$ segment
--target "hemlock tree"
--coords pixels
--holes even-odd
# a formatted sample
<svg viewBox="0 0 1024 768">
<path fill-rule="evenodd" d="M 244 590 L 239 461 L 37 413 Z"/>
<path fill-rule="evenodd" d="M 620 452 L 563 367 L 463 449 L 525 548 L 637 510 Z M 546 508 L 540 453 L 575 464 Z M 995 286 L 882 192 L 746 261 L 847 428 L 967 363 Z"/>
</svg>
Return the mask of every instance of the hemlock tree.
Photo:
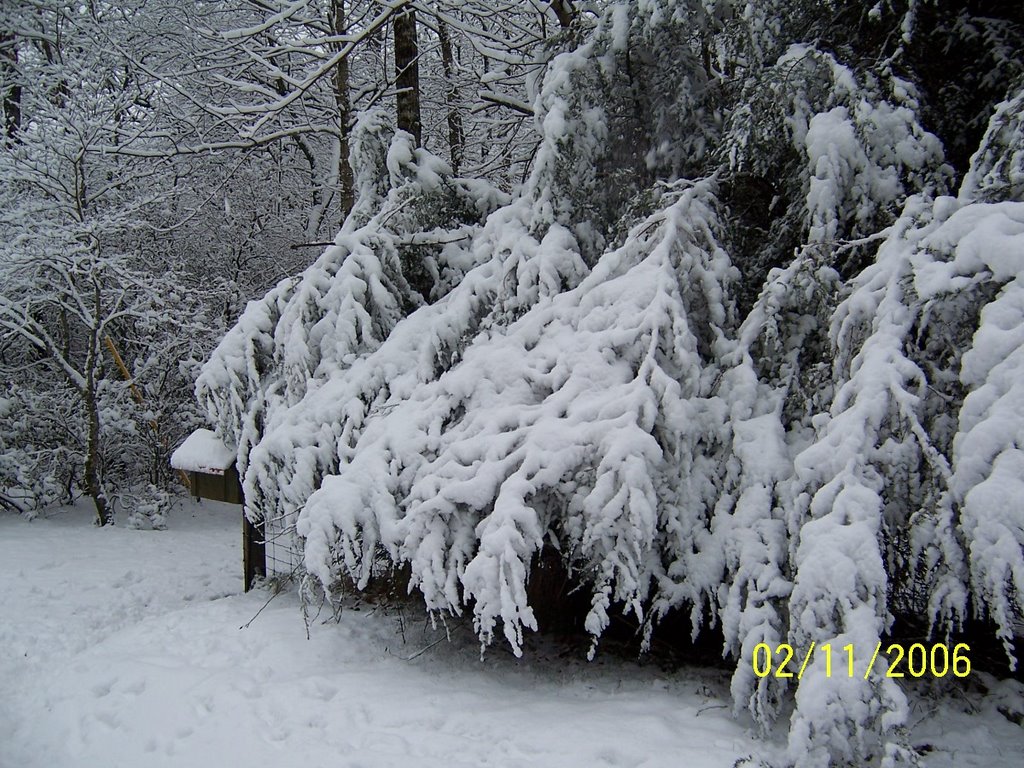
<svg viewBox="0 0 1024 768">
<path fill-rule="evenodd" d="M 198 391 L 211 416 L 238 446 L 253 515 L 281 516 L 295 527 L 308 575 L 329 596 L 347 576 L 360 588 L 382 567 L 406 565 L 430 613 L 471 612 L 483 645 L 502 635 L 517 654 L 537 621 L 526 594 L 531 569 L 544 550 L 554 551 L 592 597 L 584 623 L 596 643 L 615 611 L 635 614 L 647 640 L 667 613 L 688 609 L 696 633 L 708 619 L 722 622 L 726 654 L 737 661 L 732 695 L 767 730 L 791 694 L 780 679 L 754 677 L 748 664 L 757 643 L 876 647 L 899 615 L 927 610 L 940 633 L 956 628 L 969 611 L 990 613 L 1008 645 L 1021 610 L 1019 511 L 993 518 L 980 510 L 1011 491 L 1019 416 L 1013 413 L 1011 298 L 1024 244 L 1020 202 L 983 202 L 1019 198 L 1019 96 L 997 106 L 970 169 L 948 164 L 942 139 L 926 127 L 936 73 L 911 69 L 919 8 L 880 8 L 863 17 L 843 3 L 816 11 L 782 1 L 766 9 L 727 3 L 612 4 L 574 50 L 554 58 L 535 90 L 538 149 L 523 193 L 487 215 L 499 198 L 449 176 L 450 171 L 375 118 L 365 120 L 352 154 L 360 195 L 344 232 L 315 266 L 249 309 L 203 370 Z M 832 680 L 816 657 L 795 689 L 789 755 L 796 765 L 915 763 L 904 734 L 908 706 L 898 686 L 880 676 Z M 480 198 L 478 218 L 453 229 L 437 210 L 436 191 L 452 185 Z M 855 15 L 871 35 L 806 41 L 795 34 L 834 13 Z M 399 242 L 437 244 L 420 259 L 389 255 Z M 981 353 L 991 333 L 1007 347 L 1005 356 Z M 965 176 L 958 200 L 947 194 Z"/>
<path fill-rule="evenodd" d="M 962 15 L 922 30 L 921 19 L 946 12 L 926 4 L 863 10 L 846 3 L 754 5 L 682 2 L 611 4 L 600 17 L 583 19 L 581 45 L 553 59 L 534 91 L 538 148 L 527 185 L 512 201 L 465 181 L 376 116 L 364 117 L 352 150 L 358 201 L 340 237 L 314 266 L 249 308 L 206 365 L 197 392 L 221 431 L 238 445 L 252 515 L 287 520 L 304 552 L 307 581 L 331 595 L 347 577 L 362 588 L 379 569 L 406 565 L 429 613 L 471 615 L 484 647 L 500 634 L 518 655 L 537 620 L 526 595 L 531 570 L 543 551 L 554 551 L 592 597 L 583 623 L 596 644 L 614 612 L 634 613 L 647 643 L 667 613 L 688 610 L 695 634 L 706 621 L 722 622 L 725 654 L 736 661 L 733 698 L 767 730 L 792 695 L 789 756 L 797 766 L 915 764 L 916 756 L 905 740 L 907 705 L 900 687 L 880 675 L 829 679 L 818 656 L 798 683 L 753 676 L 749 661 L 757 643 L 852 645 L 868 656 L 899 617 L 925 611 L 939 634 L 958 628 L 969 612 L 990 616 L 1008 650 L 1023 608 L 1021 512 L 1011 503 L 1022 420 L 1016 403 L 1016 276 L 1024 267 L 1019 86 L 1001 104 L 991 88 L 960 134 L 947 124 L 926 128 L 940 108 L 928 99 L 946 91 L 934 70 L 916 66 L 920 47 L 941 36 L 970 50 L 972 17 Z M 977 22 L 1001 40 L 1020 39 L 1019 19 Z M 944 147 L 978 142 L 970 167 Z M 454 221 L 439 200 L 454 195 L 465 212 Z M 1019 72 L 1020 58 L 997 53 L 1002 71 Z M 836 16 L 857 20 L 852 32 L 825 23 Z"/>
</svg>

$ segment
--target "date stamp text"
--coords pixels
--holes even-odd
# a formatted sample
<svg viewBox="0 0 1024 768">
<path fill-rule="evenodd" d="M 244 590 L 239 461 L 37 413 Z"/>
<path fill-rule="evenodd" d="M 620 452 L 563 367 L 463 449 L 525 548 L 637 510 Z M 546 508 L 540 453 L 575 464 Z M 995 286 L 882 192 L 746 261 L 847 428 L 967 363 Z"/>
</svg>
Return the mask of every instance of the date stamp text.
<svg viewBox="0 0 1024 768">
<path fill-rule="evenodd" d="M 779 644 L 774 649 L 767 643 L 759 643 L 754 648 L 752 662 L 754 674 L 760 678 L 770 677 L 801 679 L 815 653 L 824 662 L 826 679 L 835 676 L 849 677 L 862 676 L 866 681 L 877 666 L 889 678 L 921 678 L 927 676 L 943 678 L 950 674 L 958 678 L 966 678 L 971 672 L 969 644 L 959 643 L 951 647 L 943 643 L 928 645 L 915 643 L 907 647 L 899 643 L 891 643 L 885 649 L 885 657 L 880 666 L 878 661 L 883 645 L 880 641 L 874 649 L 867 667 L 863 668 L 863 658 L 851 643 L 836 649 L 830 644 L 818 645 L 812 642 L 810 648 L 802 655 L 789 644 Z"/>
</svg>

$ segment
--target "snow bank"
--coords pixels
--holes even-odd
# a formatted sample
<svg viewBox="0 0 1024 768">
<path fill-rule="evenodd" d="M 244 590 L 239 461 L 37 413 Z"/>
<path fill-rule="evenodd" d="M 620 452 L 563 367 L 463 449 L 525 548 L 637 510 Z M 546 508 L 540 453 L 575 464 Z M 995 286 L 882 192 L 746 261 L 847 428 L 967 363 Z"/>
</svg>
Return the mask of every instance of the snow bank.
<svg viewBox="0 0 1024 768">
<path fill-rule="evenodd" d="M 80 768 L 87 766 L 191 768 L 321 766 L 352 768 L 480 768 L 595 766 L 661 768 L 683 761 L 693 768 L 726 768 L 763 747 L 724 714 L 724 689 L 714 673 L 675 675 L 629 663 L 593 665 L 559 658 L 558 648 L 539 648 L 528 665 L 507 656 L 480 665 L 469 627 L 450 627 L 452 638 L 424 623 L 407 622 L 404 642 L 395 635 L 397 615 L 380 610 L 345 610 L 338 623 L 312 622 L 307 636 L 294 591 L 273 598 L 259 590 L 242 595 L 237 544 L 237 508 L 206 502 L 177 510 L 169 530 L 156 534 L 118 528 L 97 530 L 84 506 L 32 522 L 0 515 L 0 568 L 11 579 L 0 594 L 1 765 L 12 768 Z M 1010 748 L 1000 731 L 998 745 Z"/>
</svg>

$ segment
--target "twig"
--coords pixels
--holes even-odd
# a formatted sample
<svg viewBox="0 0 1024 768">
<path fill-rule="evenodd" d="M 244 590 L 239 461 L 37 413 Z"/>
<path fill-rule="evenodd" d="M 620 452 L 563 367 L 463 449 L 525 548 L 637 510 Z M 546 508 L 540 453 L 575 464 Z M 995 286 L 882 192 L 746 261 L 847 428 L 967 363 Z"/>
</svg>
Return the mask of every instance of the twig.
<svg viewBox="0 0 1024 768">
<path fill-rule="evenodd" d="M 430 650 L 442 642 L 448 639 L 447 634 L 413 654 L 405 658 L 405 661 L 411 661 Z"/>
<path fill-rule="evenodd" d="M 290 249 L 295 250 L 306 247 L 327 247 L 337 245 L 333 242 L 313 242 L 311 243 L 305 243 L 291 244 L 289 247 Z"/>
<path fill-rule="evenodd" d="M 279 586 L 258 611 L 252 616 L 248 622 L 239 627 L 240 630 L 249 628 L 253 621 L 258 617 L 274 598 L 276 598 L 282 591 Z"/>
<path fill-rule="evenodd" d="M 397 241 L 398 245 L 411 246 L 427 246 L 451 244 L 465 241 L 470 239 L 470 235 L 466 234 L 461 236 L 450 239 L 429 239 L 429 233 L 415 233 Z"/>
<path fill-rule="evenodd" d="M 725 704 L 719 704 L 717 705 L 710 705 L 703 707 L 697 711 L 695 717 L 699 717 L 703 712 L 714 709 L 725 709 L 729 706 Z"/>
</svg>

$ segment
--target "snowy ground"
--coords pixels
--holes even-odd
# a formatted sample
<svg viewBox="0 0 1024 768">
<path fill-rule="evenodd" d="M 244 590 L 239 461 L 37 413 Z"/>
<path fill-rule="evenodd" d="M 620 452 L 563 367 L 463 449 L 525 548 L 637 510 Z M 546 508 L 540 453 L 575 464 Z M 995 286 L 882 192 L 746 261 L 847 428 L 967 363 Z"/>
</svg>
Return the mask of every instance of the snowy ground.
<svg viewBox="0 0 1024 768">
<path fill-rule="evenodd" d="M 400 637 L 396 616 L 368 610 L 343 612 L 340 623 L 314 624 L 308 640 L 293 594 L 283 593 L 244 629 L 269 596 L 267 592 L 240 593 L 238 508 L 207 503 L 176 511 L 166 532 L 94 528 L 85 506 L 30 523 L 9 515 L 0 516 L 0 760 L 2 768 L 297 766 L 438 768 L 619 766 L 729 768 L 741 757 L 762 752 L 766 746 L 727 714 L 718 673 L 668 675 L 652 667 L 530 658 L 520 661 L 497 649 L 481 665 L 472 642 L 441 643 L 407 661 L 439 636 L 417 622 Z M 931 768 L 950 766 L 1019 766 L 1024 752 L 1024 730 L 997 714 L 994 700 L 966 700 L 940 705 L 920 701 L 914 743 L 931 745 L 926 764 Z"/>
</svg>

